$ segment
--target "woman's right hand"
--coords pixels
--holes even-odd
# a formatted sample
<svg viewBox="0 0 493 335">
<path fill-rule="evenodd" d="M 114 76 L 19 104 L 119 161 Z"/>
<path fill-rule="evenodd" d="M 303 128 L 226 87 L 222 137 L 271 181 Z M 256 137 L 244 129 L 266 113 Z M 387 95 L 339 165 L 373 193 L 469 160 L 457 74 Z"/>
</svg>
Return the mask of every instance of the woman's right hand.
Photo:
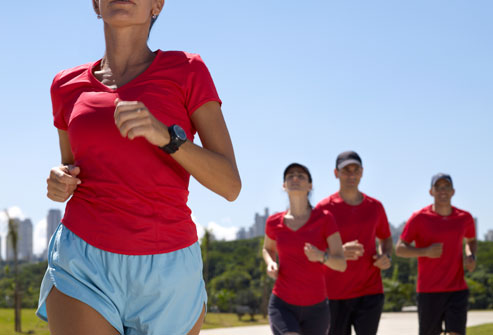
<svg viewBox="0 0 493 335">
<path fill-rule="evenodd" d="M 74 192 L 77 187 L 82 181 L 76 176 L 80 173 L 80 168 L 76 166 L 72 165 L 60 165 L 62 166 L 55 167 L 50 170 L 50 174 L 47 180 L 47 197 L 54 201 L 61 202 L 65 202 Z"/>
<path fill-rule="evenodd" d="M 278 275 L 278 265 L 276 262 L 272 262 L 267 265 L 267 272 L 268 276 L 275 280 L 277 279 Z"/>
</svg>

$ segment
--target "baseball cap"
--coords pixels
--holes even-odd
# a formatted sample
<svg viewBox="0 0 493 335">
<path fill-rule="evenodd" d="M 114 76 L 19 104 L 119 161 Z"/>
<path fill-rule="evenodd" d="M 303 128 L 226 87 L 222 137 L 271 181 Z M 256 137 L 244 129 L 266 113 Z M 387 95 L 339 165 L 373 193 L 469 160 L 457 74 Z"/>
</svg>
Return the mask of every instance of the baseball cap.
<svg viewBox="0 0 493 335">
<path fill-rule="evenodd" d="M 443 173 L 436 173 L 432 178 L 431 183 L 431 187 L 433 187 L 439 180 L 444 179 L 448 181 L 453 187 L 453 184 L 451 176 L 447 174 Z"/>
<path fill-rule="evenodd" d="M 288 165 L 285 169 L 283 175 L 283 180 L 285 181 L 288 173 L 291 168 L 297 167 L 303 170 L 307 175 L 310 183 L 312 183 L 312 178 L 310 173 L 307 167 L 299 163 L 297 163 L 295 162 Z"/>
<path fill-rule="evenodd" d="M 362 161 L 360 157 L 356 152 L 352 151 L 346 151 L 341 153 L 337 156 L 336 163 L 336 169 L 339 170 L 350 164 L 356 164 L 362 166 Z"/>
</svg>

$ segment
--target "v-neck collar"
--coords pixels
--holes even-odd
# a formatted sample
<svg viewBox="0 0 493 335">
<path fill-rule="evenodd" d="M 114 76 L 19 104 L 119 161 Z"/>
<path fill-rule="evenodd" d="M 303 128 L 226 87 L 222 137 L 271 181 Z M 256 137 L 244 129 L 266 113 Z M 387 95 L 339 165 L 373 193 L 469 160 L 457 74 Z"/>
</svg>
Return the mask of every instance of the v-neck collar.
<svg viewBox="0 0 493 335">
<path fill-rule="evenodd" d="M 121 86 L 113 89 L 105 85 L 95 77 L 93 70 L 101 64 L 102 59 L 95 62 L 88 68 L 88 75 L 90 80 L 93 85 L 97 87 L 102 91 L 112 93 L 116 93 L 137 82 L 142 78 L 155 67 L 158 62 L 158 58 L 164 53 L 159 49 L 154 52 L 155 56 L 151 63 L 149 65 L 144 71 L 128 82 Z"/>
<path fill-rule="evenodd" d="M 311 220 L 312 217 L 314 212 L 314 209 L 312 209 L 310 213 L 310 215 L 307 220 L 302 226 L 295 230 L 291 229 L 290 227 L 286 225 L 285 220 L 285 215 L 287 214 L 288 210 L 286 210 L 283 214 L 281 218 L 281 222 L 283 226 L 289 230 L 289 231 L 294 233 L 298 232 L 308 225 Z"/>
</svg>

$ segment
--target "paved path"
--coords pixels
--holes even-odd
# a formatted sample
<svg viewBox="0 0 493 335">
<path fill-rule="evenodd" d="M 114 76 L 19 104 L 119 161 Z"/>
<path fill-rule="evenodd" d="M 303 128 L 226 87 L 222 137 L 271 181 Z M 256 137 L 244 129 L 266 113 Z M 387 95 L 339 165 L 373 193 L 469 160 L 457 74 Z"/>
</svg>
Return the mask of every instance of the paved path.
<svg viewBox="0 0 493 335">
<path fill-rule="evenodd" d="M 407 312 L 403 313 L 383 313 L 381 318 L 378 335 L 393 335 L 397 334 L 402 335 L 414 335 L 418 334 L 418 328 L 417 313 L 413 312 Z M 272 335 L 269 326 L 255 326 L 204 330 L 199 333 L 202 335 Z M 472 311 L 468 313 L 468 319 L 467 326 L 472 326 L 487 323 L 493 323 L 493 311 Z"/>
</svg>

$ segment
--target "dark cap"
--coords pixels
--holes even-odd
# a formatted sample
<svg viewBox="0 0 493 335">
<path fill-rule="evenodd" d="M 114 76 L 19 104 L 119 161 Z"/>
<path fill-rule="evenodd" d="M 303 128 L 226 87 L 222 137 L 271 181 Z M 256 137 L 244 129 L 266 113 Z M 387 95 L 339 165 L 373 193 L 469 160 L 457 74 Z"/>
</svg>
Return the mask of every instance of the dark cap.
<svg viewBox="0 0 493 335">
<path fill-rule="evenodd" d="M 288 165 L 285 169 L 283 175 L 283 180 L 285 181 L 288 173 L 291 169 L 296 167 L 301 169 L 302 170 L 307 174 L 309 182 L 312 183 L 312 178 L 310 173 L 307 167 L 301 164 L 295 162 Z"/>
<path fill-rule="evenodd" d="M 431 183 L 431 187 L 433 187 L 439 180 L 443 179 L 447 180 L 453 187 L 453 184 L 451 176 L 447 174 L 441 173 L 436 173 L 432 178 Z"/>
<path fill-rule="evenodd" d="M 352 151 L 347 151 L 342 153 L 341 153 L 337 156 L 336 163 L 336 169 L 339 170 L 350 164 L 356 164 L 362 166 L 362 161 L 360 157 L 356 152 Z"/>
</svg>

